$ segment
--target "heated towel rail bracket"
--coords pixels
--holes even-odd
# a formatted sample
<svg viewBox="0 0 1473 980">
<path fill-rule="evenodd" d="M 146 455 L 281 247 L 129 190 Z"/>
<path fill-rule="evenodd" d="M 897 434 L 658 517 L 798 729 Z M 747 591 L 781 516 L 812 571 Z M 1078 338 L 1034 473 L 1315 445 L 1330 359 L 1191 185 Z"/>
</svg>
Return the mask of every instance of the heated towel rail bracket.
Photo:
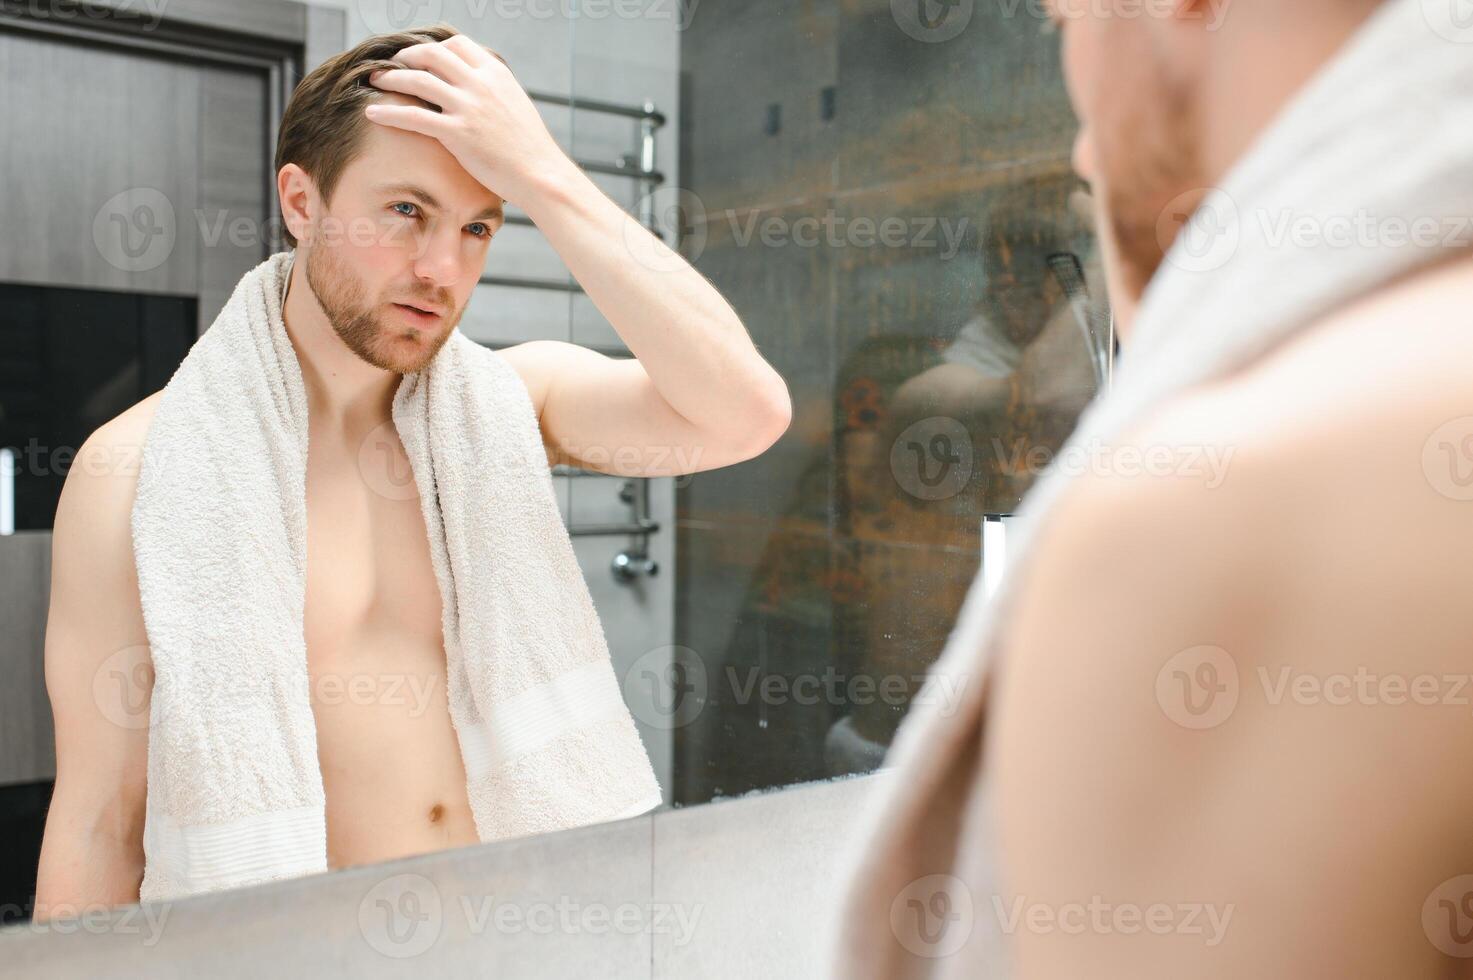
<svg viewBox="0 0 1473 980">
<path fill-rule="evenodd" d="M 665 239 L 656 221 L 654 193 L 667 179 L 656 167 L 656 132 L 667 120 L 648 99 L 641 107 L 534 92 L 528 92 L 534 101 L 590 112 L 628 117 L 639 122 L 639 146 L 637 152 L 624 155 L 613 163 L 575 158 L 574 162 L 586 172 L 634 179 L 641 190 L 638 219 L 653 235 Z M 568 524 L 569 537 L 630 535 L 631 544 L 612 558 L 611 571 L 618 582 L 629 583 L 658 574 L 659 564 L 649 556 L 649 536 L 660 531 L 660 524 L 650 517 L 650 478 L 644 477 L 625 478 L 618 495 L 631 508 L 631 520 L 624 523 Z M 480 284 L 514 288 L 582 293 L 581 287 L 573 281 L 515 277 L 482 276 Z M 552 469 L 553 476 L 574 477 L 609 476 L 603 473 L 560 464 Z M 534 223 L 523 215 L 510 215 L 506 223 L 535 227 Z"/>
</svg>

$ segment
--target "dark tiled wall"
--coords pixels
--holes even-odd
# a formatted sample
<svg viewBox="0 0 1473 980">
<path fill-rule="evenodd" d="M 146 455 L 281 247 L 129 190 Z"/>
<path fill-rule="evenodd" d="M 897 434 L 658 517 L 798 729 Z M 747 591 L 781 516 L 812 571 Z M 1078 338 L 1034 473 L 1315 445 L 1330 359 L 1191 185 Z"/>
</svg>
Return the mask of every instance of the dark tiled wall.
<svg viewBox="0 0 1473 980">
<path fill-rule="evenodd" d="M 197 299 L 188 297 L 0 282 L 0 445 L 16 450 L 15 530 L 51 530 L 64 480 L 83 442 L 96 428 L 168 383 L 196 338 Z"/>
<path fill-rule="evenodd" d="M 705 705 L 676 730 L 676 800 L 687 803 L 874 766 L 926 669 L 939 653 L 980 562 L 981 514 L 1013 510 L 1032 478 L 1028 461 L 1060 446 L 1097 385 L 1081 323 L 1048 259 L 1071 252 L 1085 271 L 1095 323 L 1104 311 L 1087 211 L 1067 163 L 1076 126 L 1060 78 L 1057 43 L 1025 5 L 978 0 L 964 31 L 941 44 L 917 40 L 901 29 L 889 0 L 710 0 L 683 34 L 682 172 L 692 201 L 686 252 L 737 308 L 760 350 L 786 378 L 796 406 L 793 426 L 779 443 L 755 461 L 693 476 L 678 495 L 676 631 L 685 673 L 698 672 Z M 979 348 L 961 328 L 986 323 Z M 881 242 L 877 231 L 888 218 L 893 231 Z"/>
</svg>

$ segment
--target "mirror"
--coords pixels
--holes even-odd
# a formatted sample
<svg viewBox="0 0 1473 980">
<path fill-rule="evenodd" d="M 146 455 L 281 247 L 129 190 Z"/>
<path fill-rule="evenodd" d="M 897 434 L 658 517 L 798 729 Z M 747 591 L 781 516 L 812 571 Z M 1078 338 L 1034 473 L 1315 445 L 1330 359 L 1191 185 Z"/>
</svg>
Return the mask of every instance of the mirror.
<svg viewBox="0 0 1473 980">
<path fill-rule="evenodd" d="M 0 165 L 16 209 L 0 234 L 0 444 L 11 451 L 0 475 L 0 560 L 4 565 L 7 700 L 0 715 L 0 811 L 13 830 L 0 898 L 6 922 L 31 916 L 46 808 L 58 806 L 56 739 L 43 659 L 54 572 L 52 530 L 63 483 L 87 435 L 165 385 L 246 272 L 285 247 L 273 152 L 282 113 L 303 73 L 376 33 L 443 21 L 504 56 L 558 144 L 608 197 L 673 248 L 733 307 L 761 358 L 786 381 L 792 421 L 767 449 L 740 462 L 649 479 L 556 463 L 548 480 L 607 643 L 616 682 L 668 807 L 875 770 L 978 576 L 985 572 L 984 518 L 1011 513 L 1106 381 L 1114 349 L 1088 190 L 1069 167 L 1075 125 L 1060 77 L 1057 43 L 1036 5 L 932 4 L 927 0 L 727 0 L 562 4 L 330 2 L 176 2 L 157 20 L 126 4 L 35 8 L 0 17 L 0 60 L 13 80 L 0 107 Z M 627 360 L 631 348 L 526 210 L 509 203 L 458 329 L 495 352 L 550 339 Z M 465 843 L 447 830 L 421 828 L 419 836 L 353 851 L 339 866 Z M 148 663 L 101 656 L 124 706 L 147 707 Z M 429 796 L 406 802 L 379 786 L 373 798 L 442 820 Z M 119 727 L 118 740 L 146 737 L 148 720 Z M 330 771 L 331 739 L 322 738 L 320 765 Z"/>
</svg>

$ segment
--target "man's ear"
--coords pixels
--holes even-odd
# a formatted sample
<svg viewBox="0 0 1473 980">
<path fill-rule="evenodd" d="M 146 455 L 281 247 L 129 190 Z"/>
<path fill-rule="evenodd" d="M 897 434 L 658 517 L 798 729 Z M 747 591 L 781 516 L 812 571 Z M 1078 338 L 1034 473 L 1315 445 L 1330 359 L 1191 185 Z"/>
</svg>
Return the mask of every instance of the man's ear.
<svg viewBox="0 0 1473 980">
<path fill-rule="evenodd" d="M 1209 31 L 1215 32 L 1221 25 L 1233 0 L 1167 0 L 1171 8 L 1172 19 L 1204 27 Z"/>
<path fill-rule="evenodd" d="M 277 174 L 277 190 L 281 205 L 284 224 L 299 244 L 310 240 L 314 217 L 316 190 L 314 180 L 296 163 L 286 163 Z"/>
</svg>

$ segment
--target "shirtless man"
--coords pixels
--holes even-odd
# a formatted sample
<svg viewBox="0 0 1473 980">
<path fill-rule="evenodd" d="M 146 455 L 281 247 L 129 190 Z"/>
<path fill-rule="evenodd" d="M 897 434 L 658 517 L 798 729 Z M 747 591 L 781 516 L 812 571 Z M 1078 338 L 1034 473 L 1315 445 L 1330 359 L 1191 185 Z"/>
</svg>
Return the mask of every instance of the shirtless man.
<svg viewBox="0 0 1473 980">
<path fill-rule="evenodd" d="M 834 951 L 834 980 L 988 977 L 993 980 L 1473 977 L 1473 696 L 1473 501 L 1467 467 L 1473 462 L 1473 236 L 1468 225 L 1473 36 L 1456 6 L 1430 0 L 1047 0 L 1061 37 L 1065 80 L 1080 122 L 1073 165 L 1096 194 L 1107 281 L 1123 346 L 1112 400 L 1084 421 L 1119 463 L 1055 474 L 995 599 L 955 631 L 941 677 L 976 692 L 903 724 L 880 821 L 851 850 L 856 873 Z M 1215 268 L 1194 268 L 1179 223 L 1214 186 L 1241 196 L 1235 257 Z M 1383 233 L 1349 247 L 1329 237 L 1276 246 L 1263 227 L 1297 204 L 1318 223 L 1369 209 Z M 1157 449 L 1231 451 L 1231 466 L 1144 470 L 1138 463 Z M 1423 227 L 1415 252 L 1399 227 Z"/>
<path fill-rule="evenodd" d="M 527 96 L 498 57 L 445 27 L 371 39 L 308 76 L 297 91 L 305 107 L 283 119 L 277 186 L 289 239 L 298 245 L 283 313 L 308 392 L 306 645 L 326 802 L 328 866 L 337 868 L 477 842 L 459 748 L 446 704 L 440 599 L 417 495 L 383 491 L 404 486 L 411 470 L 389 416 L 400 375 L 426 366 L 457 324 L 485 266 L 487 247 L 509 200 L 528 213 L 635 356 L 621 361 L 556 340 L 529 342 L 501 351 L 527 385 L 549 458 L 619 475 L 668 476 L 726 466 L 756 456 L 779 437 L 791 416 L 786 385 L 755 349 L 738 317 L 710 284 L 612 203 L 557 147 Z M 160 395 L 155 393 L 96 430 L 78 454 L 132 461 L 122 468 L 73 467 L 55 519 L 52 591 L 44 659 L 56 726 L 58 772 L 40 861 L 36 919 L 64 905 L 136 902 L 143 871 L 148 709 L 146 685 L 128 712 L 146 724 L 121 725 L 93 696 L 98 667 L 117 650 L 146 643 L 129 524 L 138 472 L 136 459 Z M 406 67 L 378 74 L 350 105 L 321 109 L 332 80 L 368 60 L 389 58 Z M 399 697 L 347 697 L 352 679 L 404 678 Z M 617 448 L 662 447 L 670 452 L 636 459 Z M 323 177 L 335 166 L 339 170 L 324 194 Z"/>
<path fill-rule="evenodd" d="M 1332 312 L 1245 370 L 1172 398 L 1121 438 L 1120 445 L 1234 447 L 1230 476 L 1215 488 L 1199 480 L 1082 478 L 1058 501 L 1015 598 L 987 732 L 997 806 L 997 847 L 1006 892 L 1053 910 L 1101 896 L 1143 910 L 1164 902 L 1177 929 L 1111 927 L 1016 928 L 1008 938 L 1019 978 L 1466 977 L 1468 961 L 1447 958 L 1423 909 L 1441 883 L 1473 870 L 1473 718 L 1466 700 L 1413 701 L 1410 691 L 1302 697 L 1301 681 L 1356 675 L 1411 680 L 1468 678 L 1473 620 L 1473 506 L 1438 491 L 1422 457 L 1438 429 L 1471 413 L 1473 256 L 1465 233 L 1460 250 Z M 1216 184 L 1299 87 L 1379 8 L 1378 0 L 1235 0 L 1214 37 L 1205 3 L 1174 2 L 1162 17 L 1121 18 L 1096 5 L 1055 0 L 1071 97 L 1082 121 L 1075 168 L 1106 195 L 1108 276 L 1128 359 L 1135 305 L 1163 260 L 1157 220 L 1175 197 Z M 1207 731 L 1172 723 L 1152 693 L 1171 654 L 1206 645 L 1229 651 L 1242 685 L 1231 720 Z M 1178 902 L 1212 906 L 1224 928 L 1209 947 L 1207 914 L 1187 929 Z M 1468 888 L 1442 896 L 1462 915 Z"/>
</svg>

